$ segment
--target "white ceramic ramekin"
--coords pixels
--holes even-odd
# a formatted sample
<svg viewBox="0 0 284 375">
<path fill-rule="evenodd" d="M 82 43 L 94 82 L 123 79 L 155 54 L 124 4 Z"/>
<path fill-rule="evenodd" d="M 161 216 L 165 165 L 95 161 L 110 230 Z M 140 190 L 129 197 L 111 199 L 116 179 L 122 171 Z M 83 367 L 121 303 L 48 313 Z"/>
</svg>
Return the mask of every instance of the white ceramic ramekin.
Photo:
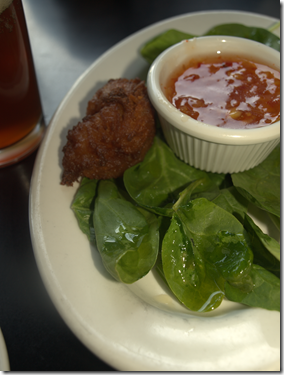
<svg viewBox="0 0 284 375">
<path fill-rule="evenodd" d="M 193 58 L 219 54 L 246 58 L 269 66 L 280 71 L 280 53 L 266 45 L 243 38 L 223 36 L 208 36 L 195 38 L 183 41 L 169 48 L 157 57 L 150 68 L 147 79 L 148 94 L 151 101 L 158 114 L 165 137 L 169 145 L 176 155 L 188 164 L 203 170 L 220 173 L 235 173 L 249 169 L 261 163 L 280 142 L 280 121 L 268 126 L 250 129 L 234 129 L 212 126 L 196 120 L 182 113 L 168 101 L 161 88 L 167 81 L 169 76 L 182 64 Z"/>
</svg>

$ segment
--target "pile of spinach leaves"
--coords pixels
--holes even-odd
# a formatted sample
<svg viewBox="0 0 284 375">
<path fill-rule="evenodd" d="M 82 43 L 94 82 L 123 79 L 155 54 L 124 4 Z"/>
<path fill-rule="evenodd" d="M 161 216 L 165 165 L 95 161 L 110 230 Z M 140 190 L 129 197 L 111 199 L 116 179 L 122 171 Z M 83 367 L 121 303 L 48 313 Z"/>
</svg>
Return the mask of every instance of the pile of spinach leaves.
<svg viewBox="0 0 284 375">
<path fill-rule="evenodd" d="M 280 311 L 280 245 L 276 240 L 264 233 L 253 221 L 247 213 L 249 204 L 256 205 L 280 220 L 280 146 L 277 146 L 264 162 L 251 170 L 230 175 L 209 173 L 197 169 L 179 160 L 163 140 L 156 136 L 153 145 L 142 162 L 126 170 L 122 179 L 97 181 L 83 178 L 72 205 L 81 229 L 97 247 L 101 255 L 105 267 L 114 278 L 125 283 L 133 283 L 145 275 L 155 266 L 174 294 L 185 306 L 194 311 L 209 311 L 218 307 L 224 298 L 254 307 L 259 307 Z"/>
<path fill-rule="evenodd" d="M 251 170 L 230 175 L 211 173 L 199 170 L 179 160 L 167 145 L 161 135 L 155 137 L 153 144 L 142 162 L 126 170 L 122 179 L 95 181 L 83 177 L 71 206 L 77 218 L 80 228 L 97 247 L 105 267 L 115 279 L 125 283 L 133 283 L 147 274 L 155 266 L 162 278 L 181 303 L 191 310 L 202 312 L 210 311 L 218 307 L 224 298 L 250 306 L 280 311 L 280 245 L 276 240 L 262 232 L 247 213 L 249 205 L 254 205 L 267 213 L 279 230 L 280 226 L 280 146 L 276 147 L 266 160 Z M 235 35 L 254 39 L 279 49 L 279 38 L 264 29 L 249 27 L 237 24 L 217 26 L 204 35 Z M 148 42 L 140 52 L 150 63 L 164 49 L 190 36 L 175 30 L 171 30 Z"/>
</svg>

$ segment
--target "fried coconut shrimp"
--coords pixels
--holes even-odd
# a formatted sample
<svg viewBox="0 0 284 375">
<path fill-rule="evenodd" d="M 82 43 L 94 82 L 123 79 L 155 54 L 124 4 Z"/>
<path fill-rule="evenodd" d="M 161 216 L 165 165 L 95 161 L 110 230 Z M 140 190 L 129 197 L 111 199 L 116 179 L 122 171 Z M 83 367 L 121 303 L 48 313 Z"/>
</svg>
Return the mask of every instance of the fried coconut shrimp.
<svg viewBox="0 0 284 375">
<path fill-rule="evenodd" d="M 139 79 L 130 80 L 126 79 L 112 79 L 94 95 L 88 104 L 86 117 L 69 131 L 67 137 L 67 143 L 63 149 L 64 156 L 62 162 L 64 171 L 61 184 L 70 186 L 82 176 L 92 179 L 107 179 L 120 177 L 125 170 L 141 161 L 151 146 L 155 134 L 154 111 L 149 100 L 144 82 Z"/>
</svg>

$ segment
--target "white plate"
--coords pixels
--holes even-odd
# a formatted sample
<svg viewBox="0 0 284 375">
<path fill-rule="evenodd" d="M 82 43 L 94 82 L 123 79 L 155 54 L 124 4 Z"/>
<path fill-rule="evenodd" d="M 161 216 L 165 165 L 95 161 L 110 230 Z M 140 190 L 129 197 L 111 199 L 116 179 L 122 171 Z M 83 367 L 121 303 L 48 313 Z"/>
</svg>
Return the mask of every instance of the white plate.
<svg viewBox="0 0 284 375">
<path fill-rule="evenodd" d="M 139 55 L 139 49 L 147 40 L 170 28 L 176 28 L 189 33 L 201 34 L 216 24 L 238 22 L 253 26 L 268 27 L 277 20 L 264 16 L 240 12 L 216 11 L 189 14 L 169 19 L 147 28 L 122 41 L 103 55 L 78 79 L 57 110 L 51 122 L 39 151 L 34 170 L 30 198 L 30 223 L 32 239 L 36 260 L 43 280 L 57 309 L 71 329 L 86 346 L 103 360 L 118 370 L 131 371 L 179 371 L 209 371 L 280 370 L 280 313 L 258 309 L 248 308 L 229 302 L 222 303 L 221 309 L 210 315 L 189 314 L 187 310 L 181 308 L 159 283 L 153 272 L 134 286 L 128 287 L 113 280 L 104 269 L 97 251 L 91 247 L 85 235 L 81 233 L 74 215 L 70 208 L 71 203 L 78 185 L 68 187 L 60 185 L 62 148 L 66 141 L 66 132 L 84 116 L 88 100 L 108 79 L 121 77 L 132 78 L 138 76 L 142 78 L 146 77 L 148 65 Z"/>
</svg>

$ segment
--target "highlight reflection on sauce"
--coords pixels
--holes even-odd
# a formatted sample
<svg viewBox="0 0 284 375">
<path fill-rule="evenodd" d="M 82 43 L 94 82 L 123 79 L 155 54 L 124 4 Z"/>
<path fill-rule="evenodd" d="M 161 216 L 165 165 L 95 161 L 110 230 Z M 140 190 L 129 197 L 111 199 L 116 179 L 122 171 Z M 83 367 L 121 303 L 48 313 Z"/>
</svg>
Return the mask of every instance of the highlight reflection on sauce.
<svg viewBox="0 0 284 375">
<path fill-rule="evenodd" d="M 250 128 L 266 126 L 272 124 L 280 119 L 280 72 L 261 64 L 238 58 L 225 58 L 219 56 L 200 61 L 194 60 L 183 66 L 171 76 L 165 88 L 165 95 L 172 104 L 182 112 L 199 121 L 215 126 L 231 128 Z"/>
</svg>

